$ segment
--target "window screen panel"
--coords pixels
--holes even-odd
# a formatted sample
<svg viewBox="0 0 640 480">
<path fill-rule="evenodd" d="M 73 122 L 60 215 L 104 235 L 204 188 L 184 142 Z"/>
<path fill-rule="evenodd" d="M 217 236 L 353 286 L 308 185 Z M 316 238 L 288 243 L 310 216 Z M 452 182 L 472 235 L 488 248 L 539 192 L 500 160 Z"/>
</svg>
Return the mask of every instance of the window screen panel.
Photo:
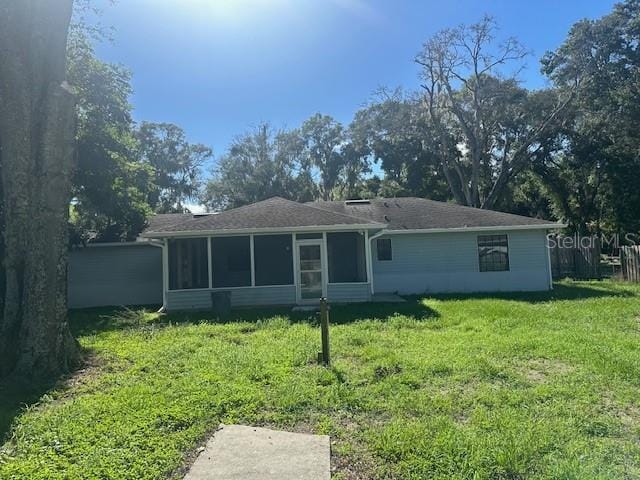
<svg viewBox="0 0 640 480">
<path fill-rule="evenodd" d="M 509 271 L 509 257 L 508 240 L 507 235 L 480 235 L 478 238 L 479 272 L 504 271 Z"/>
<path fill-rule="evenodd" d="M 364 236 L 356 232 L 342 232 L 340 233 L 327 233 L 327 240 L 328 265 L 329 283 L 342 283 L 367 282 Z"/>
<path fill-rule="evenodd" d="M 377 239 L 376 247 L 377 253 L 377 259 L 380 261 L 392 261 L 392 247 L 391 238 L 385 239 Z"/>
<path fill-rule="evenodd" d="M 250 236 L 235 236 L 233 237 L 218 237 L 212 238 L 212 258 L 213 280 L 213 287 L 217 288 L 224 287 L 228 287 L 251 286 L 251 269 Z"/>
<path fill-rule="evenodd" d="M 292 235 L 255 235 L 254 241 L 255 284 L 260 286 L 271 285 L 290 285 L 294 284 L 293 267 L 292 240 Z"/>
<path fill-rule="evenodd" d="M 194 239 L 183 239 L 169 240 L 168 246 L 169 266 L 169 289 L 174 290 L 185 289 L 204 288 L 208 288 L 208 263 L 207 242 L 207 238 L 196 238 Z"/>
</svg>

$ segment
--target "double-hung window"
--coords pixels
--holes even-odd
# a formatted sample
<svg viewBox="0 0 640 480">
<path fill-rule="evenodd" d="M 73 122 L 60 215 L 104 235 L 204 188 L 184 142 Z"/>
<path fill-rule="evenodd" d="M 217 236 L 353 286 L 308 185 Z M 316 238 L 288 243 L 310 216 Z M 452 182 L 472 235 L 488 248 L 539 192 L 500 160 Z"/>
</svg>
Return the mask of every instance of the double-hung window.
<svg viewBox="0 0 640 480">
<path fill-rule="evenodd" d="M 509 254 L 508 239 L 507 235 L 502 234 L 498 235 L 479 235 L 477 241 L 478 245 L 479 265 L 480 272 L 509 271 Z"/>
</svg>

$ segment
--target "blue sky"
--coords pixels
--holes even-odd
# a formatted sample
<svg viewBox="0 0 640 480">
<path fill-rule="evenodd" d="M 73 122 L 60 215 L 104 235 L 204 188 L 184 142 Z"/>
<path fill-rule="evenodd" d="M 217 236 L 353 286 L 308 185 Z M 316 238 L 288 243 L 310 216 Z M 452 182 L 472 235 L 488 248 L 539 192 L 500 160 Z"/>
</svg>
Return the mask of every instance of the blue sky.
<svg viewBox="0 0 640 480">
<path fill-rule="evenodd" d="M 546 51 L 559 46 L 573 23 L 582 18 L 597 18 L 609 12 L 614 2 L 609 0 L 492 0 L 483 2 L 470 0 L 395 0 L 117 0 L 114 6 L 104 2 L 100 22 L 114 28 L 113 41 L 97 45 L 98 55 L 104 60 L 123 64 L 133 72 L 134 95 L 132 99 L 135 120 L 164 121 L 175 123 L 184 128 L 190 140 L 210 145 L 218 155 L 224 152 L 232 138 L 262 121 L 269 121 L 276 127 L 295 127 L 317 111 L 328 114 L 345 123 L 349 122 L 355 111 L 370 99 L 374 91 L 381 86 L 418 89 L 418 68 L 412 61 L 424 40 L 442 28 L 476 21 L 486 13 L 495 16 L 501 27 L 500 36 L 515 36 L 533 52 L 521 77 L 525 85 L 532 88 L 544 87 L 545 82 L 539 71 L 539 58 Z"/>
</svg>

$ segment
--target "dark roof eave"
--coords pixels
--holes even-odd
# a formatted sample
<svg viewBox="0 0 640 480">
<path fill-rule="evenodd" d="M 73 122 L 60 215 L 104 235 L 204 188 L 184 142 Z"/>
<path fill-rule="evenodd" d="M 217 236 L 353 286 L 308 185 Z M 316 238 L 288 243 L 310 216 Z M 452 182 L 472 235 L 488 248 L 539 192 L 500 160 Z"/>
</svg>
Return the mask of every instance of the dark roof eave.
<svg viewBox="0 0 640 480">
<path fill-rule="evenodd" d="M 542 223 L 540 224 L 501 225 L 487 226 L 451 227 L 449 228 L 434 228 L 412 229 L 387 229 L 385 233 L 388 234 L 400 234 L 423 233 L 436 233 L 459 232 L 499 231 L 522 230 L 546 230 L 562 228 L 566 228 L 568 224 L 556 223 Z"/>
<path fill-rule="evenodd" d="M 365 230 L 386 229 L 387 225 L 379 223 L 354 224 L 316 225 L 308 226 L 277 227 L 250 228 L 230 229 L 204 230 L 190 230 L 167 231 L 145 231 L 140 235 L 145 238 L 162 238 L 185 237 L 204 237 L 220 235 L 261 234 L 276 234 L 302 232 L 331 232 L 361 230 Z"/>
</svg>

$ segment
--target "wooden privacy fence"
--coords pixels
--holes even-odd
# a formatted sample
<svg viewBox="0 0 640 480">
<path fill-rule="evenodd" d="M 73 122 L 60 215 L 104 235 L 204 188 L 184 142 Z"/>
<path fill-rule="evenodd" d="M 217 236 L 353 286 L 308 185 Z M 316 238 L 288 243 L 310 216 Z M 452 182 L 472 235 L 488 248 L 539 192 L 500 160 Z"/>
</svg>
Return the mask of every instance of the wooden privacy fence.
<svg viewBox="0 0 640 480">
<path fill-rule="evenodd" d="M 601 278 L 601 268 L 600 264 L 601 246 L 600 238 L 594 237 L 567 237 L 559 236 L 549 237 L 549 245 L 552 274 L 553 278 L 556 279 L 568 277 L 578 279 L 597 279 Z"/>
<path fill-rule="evenodd" d="M 640 283 L 640 246 L 636 245 L 637 246 L 626 246 L 620 247 L 620 258 L 621 268 L 624 280 L 632 282 Z"/>
</svg>

